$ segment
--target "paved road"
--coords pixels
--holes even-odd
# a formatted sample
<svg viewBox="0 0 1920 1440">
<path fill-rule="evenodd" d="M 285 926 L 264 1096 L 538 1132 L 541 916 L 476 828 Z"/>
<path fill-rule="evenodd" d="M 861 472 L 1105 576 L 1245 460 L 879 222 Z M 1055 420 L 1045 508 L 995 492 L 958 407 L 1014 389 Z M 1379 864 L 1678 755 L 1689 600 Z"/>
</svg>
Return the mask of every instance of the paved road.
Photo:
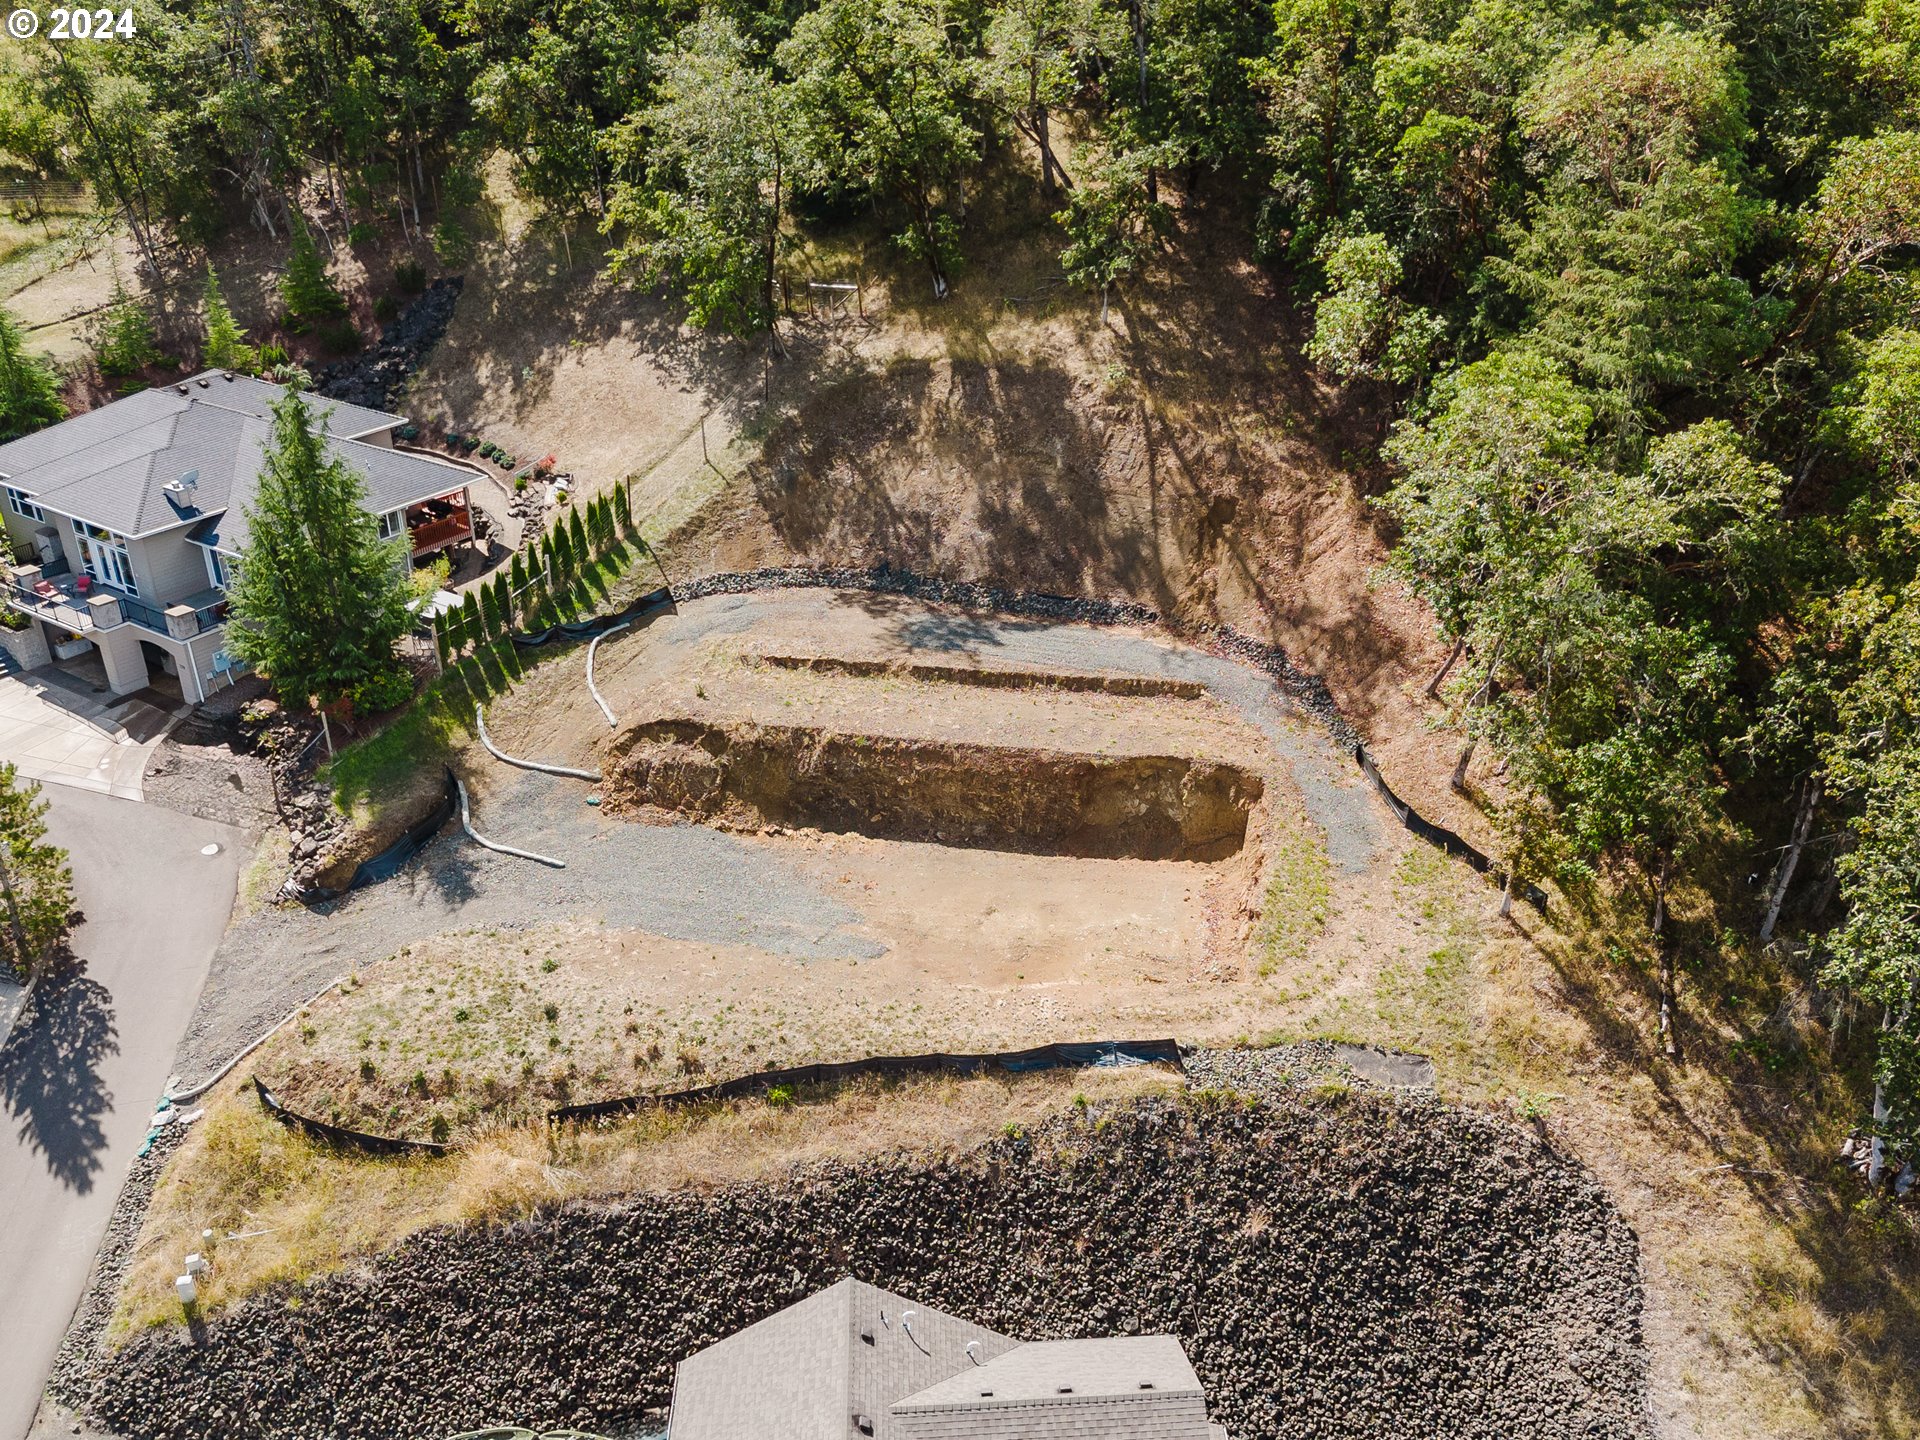
<svg viewBox="0 0 1920 1440">
<path fill-rule="evenodd" d="M 82 922 L 72 940 L 80 964 L 68 980 L 39 988 L 0 1052 L 0 1353 L 0 1440 L 14 1440 L 28 1432 L 42 1386 L 82 1290 L 128 1165 L 143 1140 L 152 1103 L 161 1091 L 231 909 L 242 850 L 240 832 L 173 812 L 74 788 L 48 786 L 50 835 L 70 852 Z M 211 859 L 198 853 L 209 842 L 222 847 Z"/>
</svg>

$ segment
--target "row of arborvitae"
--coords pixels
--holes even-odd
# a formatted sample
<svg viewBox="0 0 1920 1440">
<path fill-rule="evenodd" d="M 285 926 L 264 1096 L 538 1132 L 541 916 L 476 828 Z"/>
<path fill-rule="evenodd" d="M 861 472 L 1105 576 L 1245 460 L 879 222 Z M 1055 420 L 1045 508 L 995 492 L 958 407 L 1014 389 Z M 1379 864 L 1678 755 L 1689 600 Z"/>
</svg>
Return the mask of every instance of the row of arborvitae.
<svg viewBox="0 0 1920 1440">
<path fill-rule="evenodd" d="M 546 614 L 559 619 L 559 602 L 571 592 L 580 573 L 613 548 L 623 536 L 635 534 L 627 486 L 623 481 L 610 492 L 562 513 L 548 532 L 514 555 L 509 566 L 467 593 L 461 605 L 437 618 L 435 625 L 436 648 L 443 666 L 498 642 L 521 621 Z"/>
</svg>

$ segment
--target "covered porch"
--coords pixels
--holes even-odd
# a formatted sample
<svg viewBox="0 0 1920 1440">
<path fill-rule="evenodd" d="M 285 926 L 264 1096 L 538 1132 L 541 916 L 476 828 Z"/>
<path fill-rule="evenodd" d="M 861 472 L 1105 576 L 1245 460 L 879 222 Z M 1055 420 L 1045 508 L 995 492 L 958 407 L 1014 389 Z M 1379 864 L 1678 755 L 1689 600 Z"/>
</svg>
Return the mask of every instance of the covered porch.
<svg viewBox="0 0 1920 1440">
<path fill-rule="evenodd" d="M 462 487 L 405 507 L 404 521 L 410 540 L 412 559 L 418 561 L 456 544 L 472 542 L 475 534 L 472 507 L 467 487 Z"/>
</svg>

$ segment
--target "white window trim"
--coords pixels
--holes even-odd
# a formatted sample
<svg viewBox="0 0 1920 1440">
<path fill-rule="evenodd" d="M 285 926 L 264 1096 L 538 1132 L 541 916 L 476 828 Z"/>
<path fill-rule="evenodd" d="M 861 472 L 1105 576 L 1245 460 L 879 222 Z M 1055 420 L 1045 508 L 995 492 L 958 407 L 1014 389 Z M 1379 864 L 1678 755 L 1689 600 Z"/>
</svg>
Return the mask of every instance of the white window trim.
<svg viewBox="0 0 1920 1440">
<path fill-rule="evenodd" d="M 230 583 L 230 567 L 223 556 L 211 546 L 202 547 L 205 566 L 212 587 L 225 591 Z"/>
<path fill-rule="evenodd" d="M 25 519 L 45 524 L 47 518 L 45 510 L 22 491 L 15 487 L 8 486 L 4 488 L 7 501 L 16 514 Z"/>
<path fill-rule="evenodd" d="M 130 543 L 128 537 L 70 516 L 70 524 L 80 543 L 84 570 L 98 582 L 123 591 L 130 596 L 138 598 L 140 593 L 136 574 L 131 562 Z M 115 578 L 100 574 L 95 569 L 95 552 L 103 547 L 117 552 L 122 563 L 115 568 L 119 573 Z"/>
<path fill-rule="evenodd" d="M 403 508 L 382 513 L 378 519 L 378 535 L 381 540 L 389 540 L 398 536 L 405 530 L 405 512 Z"/>
</svg>

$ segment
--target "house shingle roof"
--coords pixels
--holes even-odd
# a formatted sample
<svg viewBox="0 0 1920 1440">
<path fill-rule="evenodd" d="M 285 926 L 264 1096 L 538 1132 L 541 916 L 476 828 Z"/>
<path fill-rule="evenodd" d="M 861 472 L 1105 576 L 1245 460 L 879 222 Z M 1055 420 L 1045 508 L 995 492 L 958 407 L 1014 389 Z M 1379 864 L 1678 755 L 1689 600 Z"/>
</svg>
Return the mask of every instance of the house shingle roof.
<svg viewBox="0 0 1920 1440">
<path fill-rule="evenodd" d="M 269 438 L 271 407 L 285 392 L 283 387 L 245 377 L 208 372 L 181 385 L 145 390 L 0 447 L 0 476 L 50 509 L 134 537 L 198 521 L 191 538 L 236 552 L 245 539 L 244 510 L 252 499 L 263 450 Z M 330 451 L 348 462 L 366 478 L 368 508 L 378 514 L 467 484 L 472 475 L 458 467 L 351 438 L 401 424 L 400 417 L 305 396 L 308 409 L 318 417 Z M 180 494 L 165 487 L 190 472 L 197 476 L 194 489 Z"/>
<path fill-rule="evenodd" d="M 850 1277 L 683 1360 L 676 1371 L 670 1427 L 673 1440 L 970 1440 L 1225 1440 L 1224 1433 L 1207 1422 L 1203 1389 L 1177 1338 L 1166 1335 L 1022 1343 Z"/>
<path fill-rule="evenodd" d="M 1209 1440 L 1203 1389 L 1177 1338 L 1167 1334 L 1028 1343 L 898 1401 L 892 1406 L 895 1440 Z"/>
<path fill-rule="evenodd" d="M 683 1360 L 676 1370 L 671 1429 L 673 1440 L 866 1440 L 854 1417 L 867 1419 L 877 1440 L 894 1435 L 891 1402 L 974 1365 L 965 1347 L 975 1341 L 982 1362 L 1014 1348 L 1019 1342 L 849 1277 Z"/>
</svg>

